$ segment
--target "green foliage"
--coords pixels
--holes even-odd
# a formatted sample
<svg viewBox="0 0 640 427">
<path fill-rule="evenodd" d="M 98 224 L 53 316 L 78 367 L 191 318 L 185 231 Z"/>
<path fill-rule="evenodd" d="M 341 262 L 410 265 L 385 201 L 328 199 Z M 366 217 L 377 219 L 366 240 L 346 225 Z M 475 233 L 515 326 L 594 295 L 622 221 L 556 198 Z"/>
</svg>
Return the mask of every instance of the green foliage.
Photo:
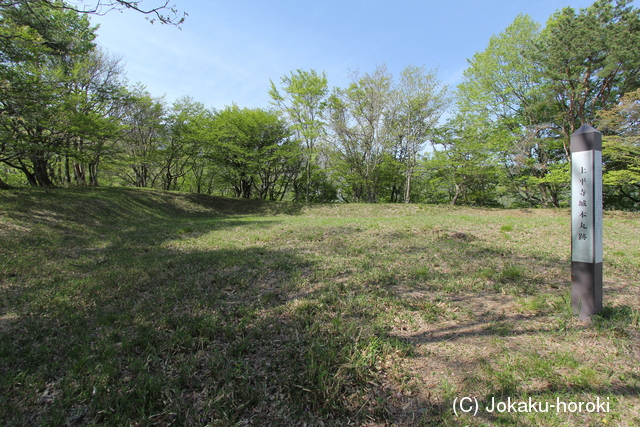
<svg viewBox="0 0 640 427">
<path fill-rule="evenodd" d="M 334 147 L 340 162 L 338 166 L 347 184 L 341 191 L 346 200 L 371 202 L 382 200 L 410 202 L 411 198 L 411 185 L 420 154 L 433 133 L 437 121 L 448 105 L 447 88 L 438 81 L 434 72 L 418 67 L 409 66 L 404 69 L 398 82 L 394 82 L 393 77 L 383 64 L 372 73 L 353 73 L 351 85 L 345 89 L 336 88 L 330 99 L 330 126 Z"/>
<path fill-rule="evenodd" d="M 402 71 L 399 82 L 393 91 L 394 106 L 388 118 L 388 125 L 391 129 L 391 138 L 393 142 L 391 152 L 397 167 L 399 181 L 395 199 L 392 192 L 391 201 L 398 201 L 399 197 L 398 190 L 404 186 L 403 202 L 407 203 L 411 202 L 412 186 L 412 181 L 420 156 L 429 140 L 434 138 L 439 119 L 450 104 L 448 87 L 439 82 L 435 71 L 428 71 L 421 67 L 409 66 Z M 396 184 L 394 179 L 394 189 Z"/>
<path fill-rule="evenodd" d="M 293 178 L 299 173 L 300 163 L 300 149 L 297 141 L 291 139 L 289 129 L 276 113 L 260 109 L 241 109 L 234 105 L 217 113 L 212 123 L 211 139 L 205 149 L 205 156 L 213 161 L 223 169 L 222 174 L 224 181 L 233 188 L 236 197 L 251 198 L 254 193 L 260 199 L 280 200 L 284 195 Z"/>
<path fill-rule="evenodd" d="M 479 115 L 495 122 L 501 121 L 508 122 L 513 119 L 523 120 L 522 116 L 528 114 L 528 110 L 536 101 L 536 92 L 541 81 L 536 67 L 528 58 L 533 48 L 533 43 L 538 37 L 540 26 L 527 15 L 519 15 L 501 34 L 492 36 L 486 49 L 474 55 L 464 73 L 464 82 L 458 86 L 458 99 L 459 107 L 462 111 Z"/>
<path fill-rule="evenodd" d="M 5 13 L 13 7 L 20 6 L 28 3 L 31 8 L 46 11 L 64 10 L 79 14 L 83 16 L 98 15 L 103 15 L 109 12 L 114 11 L 132 10 L 143 14 L 150 23 L 159 22 L 163 24 L 179 26 L 183 23 L 187 15 L 186 11 L 181 13 L 176 6 L 167 1 L 163 4 L 159 3 L 154 4 L 145 0 L 121 0 L 113 1 L 97 0 L 93 1 L 85 0 L 81 0 L 74 2 L 68 2 L 60 0 L 0 0 L 0 13 Z M 8 33 L 9 37 L 20 36 L 19 32 Z"/>
<path fill-rule="evenodd" d="M 125 134 L 119 143 L 121 164 L 124 168 L 120 173 L 121 178 L 128 185 L 139 187 L 153 186 L 161 172 L 158 167 L 159 160 L 161 153 L 159 148 L 165 144 L 163 121 L 164 122 L 166 108 L 163 98 L 153 98 L 143 86 L 136 86 L 131 92 L 126 102 L 122 122 L 125 127 Z"/>
<path fill-rule="evenodd" d="M 481 126 L 470 126 L 474 117 L 459 115 L 449 121 L 447 125 L 434 140 L 436 149 L 423 159 L 423 173 L 429 178 L 433 185 L 439 185 L 446 194 L 446 202 L 453 205 L 458 204 L 483 205 L 490 206 L 496 204 L 498 185 L 501 171 L 495 161 L 495 156 L 487 135 L 483 134 Z"/>
<path fill-rule="evenodd" d="M 95 31 L 98 27 L 90 27 L 89 18 L 74 11 L 63 8 L 64 2 L 56 0 L 49 3 L 38 1 L 29 3 L 18 1 L 1 5 L 0 32 L 1 36 L 0 41 L 1 58 L 3 64 L 12 63 L 29 63 L 81 56 L 88 54 L 96 47 L 93 41 L 96 37 Z"/>
<path fill-rule="evenodd" d="M 466 117 L 477 116 L 467 124 L 474 128 L 481 126 L 489 147 L 497 155 L 492 160 L 506 172 L 501 181 L 515 205 L 543 206 L 550 205 L 558 207 L 566 204 L 569 198 L 569 138 L 582 123 L 593 123 L 598 112 L 610 108 L 625 93 L 637 88 L 640 65 L 640 12 L 628 1 L 599 0 L 589 7 L 578 12 L 571 8 L 564 8 L 553 15 L 542 30 L 527 16 L 518 16 L 504 32 L 491 38 L 486 50 L 475 55 L 465 73 L 465 80 L 458 88 L 458 108 Z M 631 177 L 628 161 L 620 163 L 613 159 L 629 149 L 608 141 L 609 154 L 605 156 L 611 168 L 605 189 L 605 202 L 611 206 L 622 206 L 616 202 L 621 197 L 633 202 L 634 190 L 628 184 Z M 627 180 L 627 187 L 612 186 L 616 179 Z"/>
<path fill-rule="evenodd" d="M 551 16 L 543 28 L 526 15 L 520 15 L 502 32 L 490 38 L 487 48 L 473 56 L 453 99 L 434 71 L 409 65 L 395 79 L 383 65 L 370 72 L 354 72 L 347 87 L 329 90 L 326 73 L 298 69 L 282 77 L 278 86 L 271 81 L 269 95 L 278 112 L 232 106 L 215 112 L 185 96 L 170 104 L 146 91 L 142 85 L 126 88 L 119 63 L 95 47 L 95 30 L 86 16 L 99 10 L 80 12 L 72 5 L 53 0 L 21 1 L 0 3 L 0 188 L 24 185 L 39 187 L 106 184 L 148 187 L 273 200 L 367 202 L 420 202 L 519 207 L 567 206 L 569 198 L 570 135 L 581 123 L 593 123 L 604 131 L 604 202 L 609 208 L 638 209 L 640 201 L 640 166 L 637 161 L 640 12 L 629 0 L 599 0 L 586 9 L 563 8 Z M 455 101 L 456 109 L 445 124 L 439 122 L 443 113 Z M 120 1 L 114 6 L 142 10 L 139 2 Z M 165 23 L 160 11 L 174 10 L 166 6 L 147 11 Z"/>
<path fill-rule="evenodd" d="M 193 175 L 195 185 L 198 193 L 202 191 L 203 171 L 204 167 L 202 163 L 201 154 L 203 150 L 206 130 L 212 119 L 212 115 L 205 108 L 203 104 L 194 101 L 188 97 L 182 97 L 174 102 L 164 121 L 165 142 L 160 149 L 162 182 L 162 188 L 168 190 L 180 190 L 182 180 L 189 175 Z M 197 171 L 202 171 L 198 176 Z"/>
<path fill-rule="evenodd" d="M 503 33 L 492 37 L 486 50 L 475 55 L 465 73 L 465 80 L 458 88 L 458 106 L 471 129 L 481 129 L 482 138 L 486 142 L 484 150 L 492 152 L 491 162 L 505 172 L 499 180 L 509 191 L 514 202 L 532 205 L 548 205 L 559 206 L 563 199 L 563 191 L 567 188 L 568 176 L 562 178 L 557 171 L 564 171 L 568 162 L 567 153 L 550 119 L 550 111 L 542 102 L 545 96 L 544 81 L 539 68 L 531 59 L 535 54 L 535 47 L 540 35 L 540 27 L 528 15 L 519 15 Z"/>
<path fill-rule="evenodd" d="M 298 70 L 289 76 L 285 76 L 281 80 L 285 94 L 280 93 L 272 81 L 269 93 L 273 103 L 282 111 L 296 137 L 302 144 L 302 152 L 304 160 L 305 174 L 303 178 L 304 197 L 306 202 L 312 201 L 313 169 L 318 166 L 319 156 L 318 143 L 326 133 L 324 118 L 328 93 L 328 85 L 325 73 L 320 75 L 314 70 L 306 71 Z M 297 191 L 293 198 L 298 199 Z"/>
<path fill-rule="evenodd" d="M 549 19 L 537 45 L 537 51 L 534 58 L 540 66 L 552 96 L 548 101 L 559 104 L 558 113 L 554 122 L 562 128 L 567 139 L 581 124 L 594 122 L 598 111 L 609 107 L 623 94 L 637 88 L 640 65 L 640 58 L 637 54 L 640 49 L 640 13 L 629 0 L 598 0 L 591 6 L 578 12 L 569 7 L 557 12 Z"/>
<path fill-rule="evenodd" d="M 50 186 L 62 182 L 70 183 L 73 175 L 78 184 L 97 183 L 97 170 L 100 158 L 107 150 L 107 140 L 116 133 L 119 125 L 115 106 L 122 95 L 118 63 L 95 48 L 96 27 L 91 27 L 87 16 L 65 9 L 57 2 L 54 8 L 39 1 L 29 5 L 19 2 L 10 7 L 3 7 L 0 27 L 6 36 L 0 44 L 0 80 L 4 82 L 0 87 L 0 139 L 0 161 L 23 172 L 28 182 L 34 186 Z"/>
<path fill-rule="evenodd" d="M 391 98 L 392 77 L 387 71 L 386 66 L 378 66 L 373 73 L 353 73 L 351 77 L 352 81 L 347 89 L 335 89 L 330 99 L 330 121 L 336 149 L 344 166 L 342 168 L 349 187 L 345 192 L 355 201 L 376 202 L 379 196 L 376 190 L 379 178 L 379 168 L 386 151 L 391 147 L 390 129 L 384 125 L 389 109 L 389 102 Z"/>
<path fill-rule="evenodd" d="M 308 202 L 313 202 L 326 203 L 338 201 L 338 195 L 336 186 L 330 174 L 330 170 L 322 169 L 318 166 L 314 166 L 311 170 L 311 181 L 307 187 L 307 174 L 300 174 L 299 178 L 294 183 L 298 188 L 303 189 L 309 188 L 309 195 Z M 295 194 L 302 192 L 294 190 L 294 200 L 296 201 L 300 199 Z"/>
<path fill-rule="evenodd" d="M 605 192 L 605 203 L 613 207 L 627 209 L 640 209 L 640 88 L 623 96 L 617 105 L 606 111 L 600 111 L 598 116 L 605 135 L 603 139 L 603 183 L 608 191 Z"/>
</svg>

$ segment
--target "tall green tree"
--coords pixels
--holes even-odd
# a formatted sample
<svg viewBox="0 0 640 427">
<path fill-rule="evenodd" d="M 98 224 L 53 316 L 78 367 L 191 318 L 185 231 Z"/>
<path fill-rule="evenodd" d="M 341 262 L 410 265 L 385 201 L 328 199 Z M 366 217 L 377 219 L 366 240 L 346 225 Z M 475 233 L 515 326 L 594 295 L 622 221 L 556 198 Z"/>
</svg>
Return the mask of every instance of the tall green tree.
<svg viewBox="0 0 640 427">
<path fill-rule="evenodd" d="M 0 65 L 0 123 L 3 130 L 4 149 L 0 156 L 3 162 L 23 172 L 31 185 L 48 187 L 54 184 L 50 175 L 50 161 L 54 155 L 65 155 L 72 132 L 68 107 L 74 92 L 75 80 L 83 66 L 83 61 L 95 48 L 95 27 L 91 27 L 88 18 L 64 9 L 50 9 L 41 5 L 19 2 L 11 7 L 3 8 L 0 26 L 2 35 Z M 15 29 L 20 29 L 16 37 Z"/>
<path fill-rule="evenodd" d="M 115 153 L 115 143 L 121 135 L 121 122 L 124 111 L 124 104 L 127 94 L 122 76 L 122 71 L 119 60 L 108 55 L 98 48 L 81 59 L 74 65 L 73 78 L 66 82 L 67 100 L 63 110 L 68 116 L 68 128 L 69 132 L 64 160 L 64 180 L 66 184 L 87 185 L 97 186 L 99 166 L 103 158 Z"/>
<path fill-rule="evenodd" d="M 577 12 L 573 8 L 567 7 L 555 13 L 548 21 L 536 45 L 537 49 L 533 57 L 543 76 L 545 85 L 549 93 L 548 101 L 557 112 L 553 120 L 564 135 L 567 152 L 571 134 L 583 124 L 594 124 L 597 112 L 617 103 L 621 96 L 640 87 L 640 9 L 634 8 L 632 0 L 598 0 L 592 5 Z"/>
<path fill-rule="evenodd" d="M 298 139 L 303 142 L 303 154 L 306 177 L 305 182 L 305 202 L 309 202 L 311 196 L 312 172 L 317 164 L 318 150 L 318 144 L 325 134 L 324 112 L 326 107 L 329 90 L 325 73 L 319 74 L 314 70 L 306 71 L 298 70 L 281 79 L 283 94 L 279 91 L 272 81 L 269 93 L 273 103 L 282 111 L 289 122 L 291 128 Z"/>
<path fill-rule="evenodd" d="M 333 134 L 334 145 L 342 160 L 351 195 L 355 201 L 375 202 L 378 198 L 377 189 L 379 177 L 379 167 L 391 143 L 390 128 L 386 125 L 387 115 L 391 101 L 392 77 L 384 65 L 376 68 L 373 73 L 365 73 L 361 75 L 357 72 L 352 74 L 352 83 L 345 89 L 336 88 L 330 99 L 330 122 Z"/>
<path fill-rule="evenodd" d="M 458 86 L 457 101 L 459 109 L 464 113 L 483 117 L 491 123 L 501 122 L 515 130 L 525 126 L 538 123 L 539 119 L 533 107 L 539 102 L 541 78 L 539 70 L 531 60 L 540 31 L 540 25 L 527 15 L 518 15 L 512 23 L 501 33 L 490 38 L 487 48 L 481 52 L 476 53 L 469 62 L 469 66 L 464 72 L 464 81 Z"/>
<path fill-rule="evenodd" d="M 135 86 L 126 103 L 123 119 L 124 130 L 125 134 L 120 141 L 121 162 L 124 167 L 121 175 L 126 184 L 138 187 L 153 187 L 162 173 L 161 158 L 161 149 L 166 143 L 165 121 L 166 117 L 166 106 L 163 98 L 157 98 L 148 93 L 143 86 Z"/>
<path fill-rule="evenodd" d="M 540 43 L 540 26 L 527 15 L 520 15 L 501 33 L 490 38 L 488 47 L 474 56 L 464 74 L 464 82 L 458 86 L 457 103 L 460 113 L 470 120 L 469 126 L 483 126 L 485 146 L 477 148 L 495 154 L 492 158 L 501 165 L 505 173 L 503 183 L 514 195 L 514 202 L 537 206 L 559 206 L 568 187 L 568 146 L 554 120 L 560 110 L 560 105 L 547 102 L 551 93 L 540 65 L 533 60 L 539 53 L 537 49 Z"/>
<path fill-rule="evenodd" d="M 207 144 L 205 156 L 215 162 L 225 183 L 232 187 L 236 197 L 270 199 L 281 198 L 297 172 L 295 166 L 300 164 L 298 142 L 291 139 L 291 132 L 285 123 L 276 112 L 259 109 L 240 108 L 234 105 L 217 112 L 212 123 L 211 139 Z"/>
<path fill-rule="evenodd" d="M 447 194 L 445 199 L 439 198 L 438 202 L 446 201 L 452 205 L 462 204 L 486 206 L 497 206 L 498 202 L 501 171 L 499 164 L 495 159 L 496 153 L 492 150 L 487 150 L 485 141 L 489 138 L 490 128 L 479 121 L 479 116 L 469 116 L 459 113 L 447 122 L 434 137 L 433 143 L 434 150 L 427 154 L 422 162 L 423 181 L 427 181 L 431 192 L 438 194 Z"/>
<path fill-rule="evenodd" d="M 598 115 L 598 126 L 604 132 L 603 145 L 603 183 L 605 187 L 605 204 L 617 208 L 639 210 L 640 206 L 640 88 L 623 96 L 618 104 L 607 110 L 600 111 Z"/>
<path fill-rule="evenodd" d="M 429 139 L 434 136 L 435 131 L 438 121 L 450 104 L 450 96 L 447 86 L 442 84 L 437 78 L 436 72 L 432 70 L 428 71 L 422 67 L 408 66 L 401 73 L 399 82 L 395 86 L 393 90 L 394 104 L 391 108 L 388 125 L 391 129 L 392 149 L 394 157 L 400 166 L 400 173 L 404 182 L 404 203 L 411 203 L 412 180 L 419 160 L 419 156 L 424 149 Z"/>
<path fill-rule="evenodd" d="M 408 66 L 402 72 L 399 80 L 395 81 L 384 65 L 378 67 L 371 73 L 352 73 L 352 83 L 345 89 L 336 88 L 330 98 L 329 123 L 332 141 L 340 159 L 340 173 L 347 184 L 342 195 L 355 201 L 375 202 L 379 200 L 400 201 L 410 202 L 412 179 L 421 153 L 435 130 L 437 122 L 449 104 L 447 87 L 437 80 L 436 73 L 420 67 Z"/>
<path fill-rule="evenodd" d="M 209 116 L 208 112 L 202 103 L 196 102 L 191 97 L 181 97 L 173 103 L 167 114 L 164 129 L 164 141 L 159 148 L 159 158 L 161 170 L 162 188 L 166 190 L 180 190 L 180 180 L 190 173 L 195 163 L 195 158 L 201 155 L 203 147 L 202 135 L 203 129 Z"/>
</svg>

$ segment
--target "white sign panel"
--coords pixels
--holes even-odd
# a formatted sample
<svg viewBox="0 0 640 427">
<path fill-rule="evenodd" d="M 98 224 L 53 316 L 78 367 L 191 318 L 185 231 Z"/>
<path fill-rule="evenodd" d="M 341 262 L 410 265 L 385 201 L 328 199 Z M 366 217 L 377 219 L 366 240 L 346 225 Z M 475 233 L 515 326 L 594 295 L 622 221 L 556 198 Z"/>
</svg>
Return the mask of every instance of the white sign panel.
<svg viewBox="0 0 640 427">
<path fill-rule="evenodd" d="M 601 151 L 588 150 L 572 153 L 572 261 L 591 263 L 597 263 L 602 262 L 603 255 L 602 250 L 602 155 Z"/>
</svg>

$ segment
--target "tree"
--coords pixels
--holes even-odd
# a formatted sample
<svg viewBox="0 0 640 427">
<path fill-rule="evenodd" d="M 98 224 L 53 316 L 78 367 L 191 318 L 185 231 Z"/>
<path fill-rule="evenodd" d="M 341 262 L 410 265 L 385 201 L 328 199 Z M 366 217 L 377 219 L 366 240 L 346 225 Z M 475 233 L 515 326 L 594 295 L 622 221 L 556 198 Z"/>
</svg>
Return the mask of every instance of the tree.
<svg viewBox="0 0 640 427">
<path fill-rule="evenodd" d="M 341 159 L 341 173 L 349 184 L 342 195 L 357 201 L 373 202 L 381 199 L 395 202 L 403 198 L 405 203 L 409 203 L 411 198 L 411 184 L 419 156 L 435 129 L 437 122 L 449 104 L 447 88 L 437 80 L 435 71 L 428 71 L 421 67 L 408 66 L 402 71 L 399 81 L 395 82 L 384 65 L 377 67 L 373 73 L 352 73 L 352 82 L 347 89 L 335 89 L 330 99 L 330 124 L 335 149 Z M 389 194 L 388 200 L 382 193 Z"/>
<path fill-rule="evenodd" d="M 605 203 L 611 206 L 628 209 L 640 209 L 640 88 L 623 96 L 618 104 L 608 110 L 600 111 L 598 115 L 599 121 L 599 127 L 605 134 L 603 141 L 603 183 L 608 190 L 605 194 Z"/>
<path fill-rule="evenodd" d="M 474 55 L 468 69 L 464 71 L 465 81 L 458 86 L 457 98 L 458 110 L 471 121 L 470 126 L 482 126 L 485 144 L 477 148 L 496 154 L 490 158 L 501 165 L 506 173 L 503 184 L 512 190 L 516 203 L 525 203 L 532 206 L 545 205 L 559 206 L 564 199 L 569 180 L 568 170 L 569 152 L 562 130 L 555 122 L 560 106 L 548 101 L 551 92 L 540 65 L 533 60 L 539 53 L 537 49 L 540 44 L 540 27 L 528 15 L 520 15 L 501 33 L 491 38 L 487 49 Z"/>
<path fill-rule="evenodd" d="M 334 146 L 340 154 L 345 166 L 345 172 L 350 183 L 350 192 L 356 201 L 374 202 L 377 200 L 378 168 L 391 144 L 390 129 L 385 123 L 391 99 L 391 86 L 392 78 L 384 65 L 377 67 L 374 72 L 361 75 L 357 72 L 352 73 L 352 82 L 347 89 L 335 89 L 330 99 L 331 116 L 330 121 L 334 137 Z"/>
<path fill-rule="evenodd" d="M 123 177 L 128 184 L 138 187 L 153 187 L 158 177 L 162 171 L 159 165 L 160 148 L 166 143 L 164 122 L 166 114 L 164 100 L 160 98 L 155 98 L 150 95 L 143 86 L 138 86 L 133 89 L 126 103 L 123 119 L 123 123 L 125 127 L 125 134 L 120 141 L 120 151 L 123 155 L 123 162 L 128 171 L 124 173 Z"/>
<path fill-rule="evenodd" d="M 485 142 L 488 136 L 485 132 L 488 132 L 490 128 L 478 122 L 478 116 L 466 116 L 462 113 L 458 113 L 444 125 L 434 137 L 434 150 L 423 159 L 423 173 L 428 177 L 432 184 L 431 192 L 439 193 L 446 192 L 448 196 L 448 202 L 452 205 L 463 203 L 472 205 L 493 206 L 497 205 L 498 189 L 500 178 L 500 169 L 495 157 L 495 151 L 487 150 Z"/>
<path fill-rule="evenodd" d="M 514 129 L 533 124 L 539 121 L 532 107 L 538 102 L 541 77 L 538 68 L 532 63 L 530 58 L 533 54 L 534 45 L 539 36 L 540 26 L 527 15 L 518 15 L 512 23 L 500 34 L 492 36 L 486 49 L 475 54 L 469 62 L 469 66 L 464 72 L 464 81 L 458 87 L 457 101 L 461 112 L 483 116 L 491 122 L 502 121 L 511 125 Z"/>
<path fill-rule="evenodd" d="M 65 176 L 67 185 L 72 183 L 71 168 L 73 171 L 73 179 L 77 185 L 98 185 L 98 172 L 100 163 L 103 157 L 115 153 L 114 145 L 121 134 L 121 123 L 126 95 L 124 83 L 121 79 L 122 72 L 119 60 L 109 56 L 98 48 L 76 63 L 74 69 L 74 78 L 68 81 L 66 90 L 68 95 L 64 110 L 68 116 L 68 127 L 69 135 L 65 152 Z"/>
<path fill-rule="evenodd" d="M 194 158 L 201 154 L 202 146 L 201 136 L 203 127 L 209 114 L 202 103 L 195 102 L 191 97 L 182 97 L 173 103 L 166 119 L 164 141 L 159 148 L 159 159 L 162 172 L 162 188 L 166 190 L 176 190 L 180 188 L 178 180 L 190 173 L 194 164 Z"/>
<path fill-rule="evenodd" d="M 0 37 L 2 52 L 0 59 L 0 124 L 2 128 L 3 148 L 0 158 L 4 163 L 23 172 L 31 185 L 48 187 L 53 185 L 49 163 L 54 155 L 64 155 L 71 135 L 68 108 L 79 71 L 82 67 L 83 59 L 94 50 L 95 27 L 91 27 L 87 17 L 79 15 L 73 11 L 43 8 L 40 4 L 19 3 L 14 7 L 4 9 L 0 23 L 0 34 L 5 36 L 20 27 L 21 37 Z"/>
<path fill-rule="evenodd" d="M 325 132 L 323 118 L 328 92 L 328 87 L 325 72 L 321 76 L 314 70 L 307 71 L 297 70 L 296 72 L 282 78 L 281 82 L 283 86 L 284 95 L 280 93 L 272 81 L 269 93 L 273 103 L 284 113 L 291 126 L 297 138 L 303 142 L 303 153 L 306 174 L 305 185 L 305 202 L 309 203 L 312 181 L 312 171 L 317 163 L 317 143 L 323 136 Z"/>
<path fill-rule="evenodd" d="M 189 172 L 185 177 L 186 182 L 189 186 L 189 191 L 211 194 L 213 192 L 216 181 L 220 176 L 217 166 L 207 156 L 207 152 L 213 149 L 212 147 L 215 140 L 215 117 L 217 113 L 215 110 L 200 110 L 200 106 L 195 109 L 191 108 L 187 111 L 195 111 L 196 115 L 190 114 L 187 119 L 186 133 L 191 149 L 190 163 L 188 166 Z"/>
<path fill-rule="evenodd" d="M 632 0 L 598 0 L 591 6 L 578 12 L 569 7 L 555 13 L 549 20 L 536 45 L 537 49 L 532 58 L 540 68 L 550 95 L 547 102 L 553 104 L 557 113 L 554 121 L 564 135 L 567 152 L 571 134 L 583 124 L 594 123 L 597 112 L 617 103 L 621 96 L 637 88 L 640 84 L 640 10 L 632 7 Z"/>
<path fill-rule="evenodd" d="M 149 6 L 149 0 L 146 5 L 142 4 L 144 0 L 97 0 L 89 1 L 79 0 L 75 6 L 67 2 L 56 0 L 0 0 L 0 13 L 4 10 L 12 7 L 29 5 L 33 5 L 40 8 L 44 7 L 53 10 L 68 10 L 80 14 L 91 14 L 102 15 L 115 10 L 132 10 L 147 16 L 150 22 L 161 22 L 162 24 L 179 25 L 183 23 L 187 15 L 185 12 L 181 13 L 177 9 L 175 4 L 171 4 L 170 0 L 160 0 L 155 2 L 155 5 Z"/>
<path fill-rule="evenodd" d="M 536 180 L 545 178 L 549 168 L 545 162 L 548 140 L 542 137 L 549 133 L 551 125 L 546 122 L 545 111 L 539 108 L 541 81 L 540 71 L 529 58 L 539 36 L 540 26 L 527 15 L 520 15 L 501 33 L 491 37 L 487 49 L 474 55 L 464 73 L 464 81 L 458 86 L 456 99 L 459 113 L 456 119 L 456 134 L 482 134 L 483 138 L 473 146 L 467 144 L 461 151 L 466 152 L 475 147 L 479 152 L 474 157 L 485 157 L 501 164 L 508 177 L 505 183 L 517 197 L 532 205 L 545 204 L 549 201 L 540 195 L 547 193 L 546 184 Z M 467 138 L 457 138 L 454 142 L 460 143 Z M 538 174 L 534 179 L 532 173 Z M 465 126 L 471 129 L 460 129 Z"/>
<path fill-rule="evenodd" d="M 256 196 L 261 199 L 275 199 L 283 195 L 292 180 L 290 167 L 298 161 L 299 157 L 296 141 L 290 139 L 290 131 L 277 113 L 261 109 L 241 109 L 234 105 L 216 113 L 212 125 L 211 138 L 206 147 L 205 156 L 215 162 L 220 169 L 224 181 L 233 188 L 236 197 L 250 198 Z"/>
<path fill-rule="evenodd" d="M 438 79 L 435 71 L 428 71 L 421 67 L 409 66 L 402 71 L 399 84 L 393 89 L 394 105 L 390 114 L 390 125 L 392 135 L 394 156 L 402 168 L 401 172 L 404 177 L 404 202 L 409 203 L 411 199 L 411 183 L 418 161 L 418 156 L 424 148 L 428 140 L 433 134 L 438 121 L 449 105 L 448 90 Z"/>
</svg>

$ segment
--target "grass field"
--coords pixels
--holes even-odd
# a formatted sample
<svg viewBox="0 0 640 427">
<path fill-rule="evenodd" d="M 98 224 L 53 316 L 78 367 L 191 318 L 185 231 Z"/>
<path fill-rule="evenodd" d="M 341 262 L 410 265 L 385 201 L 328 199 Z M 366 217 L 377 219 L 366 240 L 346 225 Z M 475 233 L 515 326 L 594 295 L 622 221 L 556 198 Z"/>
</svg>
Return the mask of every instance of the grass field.
<svg viewBox="0 0 640 427">
<path fill-rule="evenodd" d="M 87 426 L 190 426 L 277 425 L 456 426 L 477 425 L 562 426 L 640 425 L 640 213 L 605 212 L 604 312 L 587 324 L 570 315 L 570 216 L 568 210 L 499 210 L 417 205 L 309 205 L 250 201 L 147 190 L 100 188 L 96 189 L 18 190 L 0 192 L 0 425 Z M 567 405 L 567 412 L 550 409 L 546 412 L 487 411 L 492 402 L 530 402 Z M 452 407 L 466 397 L 464 409 L 477 400 L 479 409 L 475 416 Z M 608 411 L 593 412 L 596 403 L 606 402 Z M 573 411 L 581 401 L 583 412 Z"/>
</svg>

